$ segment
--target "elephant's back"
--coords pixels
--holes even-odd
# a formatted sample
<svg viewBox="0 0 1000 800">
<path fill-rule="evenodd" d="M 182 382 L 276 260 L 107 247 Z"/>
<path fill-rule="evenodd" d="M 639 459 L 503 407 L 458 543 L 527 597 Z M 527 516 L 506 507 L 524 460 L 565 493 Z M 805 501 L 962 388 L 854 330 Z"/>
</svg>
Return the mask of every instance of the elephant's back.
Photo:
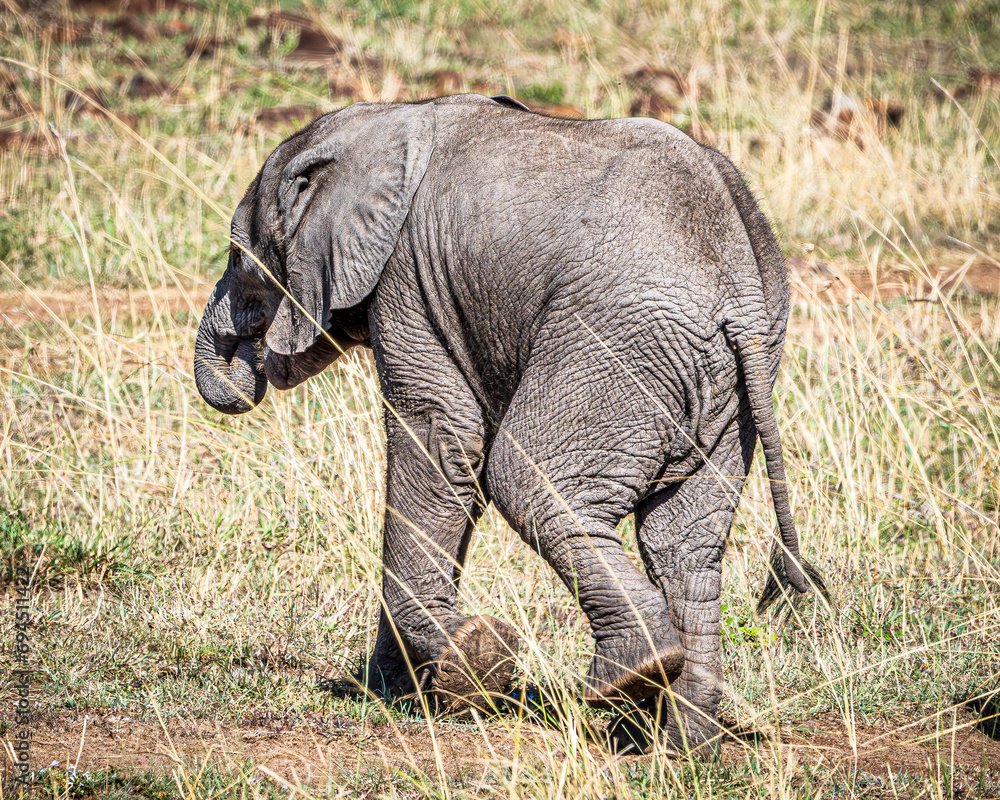
<svg viewBox="0 0 1000 800">
<path fill-rule="evenodd" d="M 754 265 L 754 254 L 732 197 L 704 148 L 673 127 L 649 119 L 570 121 L 549 118 L 468 96 L 445 102 L 439 115 L 435 150 L 410 217 L 421 222 L 413 250 L 428 253 L 427 283 L 441 283 L 434 293 L 464 309 L 454 316 L 463 332 L 454 347 L 489 356 L 478 368 L 499 384 L 519 375 L 529 354 L 549 346 L 585 350 L 596 342 L 619 353 L 689 352 L 688 360 L 704 357 L 693 353 L 709 348 L 718 359 L 719 314 L 741 285 L 732 264 Z M 545 343 L 542 330 L 575 332 Z"/>
<path fill-rule="evenodd" d="M 525 238 L 541 243 L 543 259 L 564 266 L 569 279 L 589 266 L 674 282 L 684 278 L 718 284 L 728 264 L 753 262 L 753 253 L 735 202 L 712 158 L 711 152 L 671 125 L 650 119 L 568 120 L 551 118 L 503 105 L 472 94 L 447 99 L 439 114 L 435 186 L 441 188 L 454 213 L 484 221 L 480 231 L 485 236 Z"/>
</svg>

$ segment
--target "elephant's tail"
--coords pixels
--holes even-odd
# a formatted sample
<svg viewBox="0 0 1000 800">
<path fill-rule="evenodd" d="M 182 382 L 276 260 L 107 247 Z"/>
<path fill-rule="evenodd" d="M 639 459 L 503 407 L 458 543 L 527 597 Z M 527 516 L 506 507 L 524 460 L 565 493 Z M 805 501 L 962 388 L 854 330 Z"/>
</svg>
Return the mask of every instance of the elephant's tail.
<svg viewBox="0 0 1000 800">
<path fill-rule="evenodd" d="M 707 147 L 706 153 L 735 205 L 744 226 L 753 257 L 735 266 L 735 271 L 744 275 L 739 298 L 734 300 L 732 315 L 723 327 L 729 341 L 734 347 L 743 376 L 755 425 L 763 448 L 780 535 L 772 550 L 767 581 L 759 601 L 758 610 L 762 611 L 783 595 L 788 586 L 805 593 L 808 581 L 826 595 L 826 587 L 818 572 L 800 558 L 798 539 L 791 513 L 781 444 L 772 398 L 775 348 L 780 349 L 788 312 L 788 284 L 785 263 L 766 217 L 762 214 L 736 168 L 726 157 Z M 741 324 L 754 316 L 748 316 L 748 307 L 760 305 L 757 320 L 770 322 L 758 326 Z"/>
<path fill-rule="evenodd" d="M 801 593 L 808 591 L 810 582 L 825 595 L 826 587 L 818 572 L 800 559 L 798 537 L 791 511 L 781 441 L 773 406 L 771 373 L 769 361 L 771 357 L 767 333 L 757 330 L 751 330 L 727 323 L 724 331 L 734 347 L 743 376 L 752 416 L 762 447 L 780 534 L 780 546 L 776 543 L 771 555 L 771 564 L 766 584 L 759 601 L 758 610 L 763 611 L 777 599 L 785 594 L 785 588 L 789 586 Z"/>
</svg>

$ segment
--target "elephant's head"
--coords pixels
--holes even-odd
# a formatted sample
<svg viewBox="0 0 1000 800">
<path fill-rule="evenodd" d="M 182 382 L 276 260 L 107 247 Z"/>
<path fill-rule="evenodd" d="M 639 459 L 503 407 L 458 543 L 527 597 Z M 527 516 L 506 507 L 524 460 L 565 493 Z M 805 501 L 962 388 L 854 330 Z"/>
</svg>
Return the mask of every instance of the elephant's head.
<svg viewBox="0 0 1000 800">
<path fill-rule="evenodd" d="M 247 413 L 263 399 L 268 382 L 281 390 L 293 387 L 330 365 L 344 348 L 364 338 L 365 323 L 359 310 L 376 286 L 384 266 L 394 250 L 413 197 L 427 167 L 434 141 L 435 113 L 433 104 L 387 106 L 358 104 L 320 118 L 279 146 L 270 156 L 233 215 L 229 264 L 208 302 L 199 329 L 195 350 L 195 377 L 200 394 L 210 405 L 227 414 Z"/>
</svg>

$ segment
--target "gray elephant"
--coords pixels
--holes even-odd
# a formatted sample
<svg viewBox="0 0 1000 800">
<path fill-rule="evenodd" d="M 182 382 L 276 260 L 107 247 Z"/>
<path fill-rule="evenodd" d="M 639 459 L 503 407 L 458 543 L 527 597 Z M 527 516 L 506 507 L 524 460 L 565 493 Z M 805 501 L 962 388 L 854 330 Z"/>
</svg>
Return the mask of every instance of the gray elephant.
<svg viewBox="0 0 1000 800">
<path fill-rule="evenodd" d="M 584 698 L 595 707 L 641 702 L 678 747 L 713 738 L 722 680 L 719 644 L 721 559 L 758 436 L 761 440 L 780 532 L 777 571 L 783 584 L 806 592 L 772 399 L 790 302 L 785 265 L 769 226 L 731 162 L 670 126 L 650 119 L 569 121 L 533 114 L 512 99 L 465 95 L 412 104 L 357 104 L 318 119 L 272 152 L 233 215 L 229 265 L 207 304 L 196 341 L 195 372 L 199 392 L 214 408 L 229 414 L 246 413 L 262 400 L 268 383 L 285 390 L 320 372 L 353 344 L 372 347 L 386 409 L 388 475 L 383 541 L 383 614 L 363 680 L 386 697 L 413 690 L 416 682 L 440 699 L 466 694 L 474 682 L 487 691 L 503 691 L 517 645 L 510 627 L 491 617 L 464 618 L 456 606 L 456 585 L 476 522 L 490 501 L 519 535 L 546 559 L 586 612 L 595 642 Z M 645 575 L 629 560 L 615 526 L 633 511 Z"/>
</svg>

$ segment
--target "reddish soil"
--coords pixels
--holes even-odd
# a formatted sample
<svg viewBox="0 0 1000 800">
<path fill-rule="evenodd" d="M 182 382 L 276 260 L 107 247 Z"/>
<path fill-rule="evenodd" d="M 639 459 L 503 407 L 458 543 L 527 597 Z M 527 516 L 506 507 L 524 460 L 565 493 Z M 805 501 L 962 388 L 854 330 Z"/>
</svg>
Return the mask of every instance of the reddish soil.
<svg viewBox="0 0 1000 800">
<path fill-rule="evenodd" d="M 430 780 L 437 780 L 439 768 L 448 776 L 481 772 L 488 761 L 498 767 L 515 752 L 508 725 L 435 722 L 433 739 L 425 721 L 386 722 L 367 726 L 345 716 L 317 723 L 301 722 L 292 727 L 227 727 L 208 721 L 135 722 L 125 715 L 95 715 L 85 718 L 63 714 L 33 725 L 32 758 L 34 765 L 74 764 L 80 769 L 116 769 L 127 774 L 151 770 L 167 770 L 179 761 L 187 763 L 210 756 L 236 767 L 248 759 L 259 769 L 291 782 L 316 783 L 339 773 L 345 776 L 374 771 L 388 774 L 397 768 L 422 770 Z M 980 797 L 1000 796 L 1000 744 L 971 727 L 971 716 L 950 733 L 896 719 L 882 727 L 870 725 L 856 727 L 853 738 L 838 718 L 817 718 L 783 735 L 781 744 L 724 744 L 722 761 L 743 762 L 745 747 L 755 747 L 763 753 L 777 745 L 786 761 L 829 769 L 842 780 L 854 776 L 887 790 L 899 776 L 934 776 L 943 764 L 965 783 L 981 783 L 988 791 L 973 791 Z M 518 758 L 524 759 L 558 746 L 551 731 L 523 726 Z M 589 745 L 596 758 L 613 758 L 597 744 Z"/>
<path fill-rule="evenodd" d="M 286 780 L 313 783 L 323 780 L 332 770 L 348 774 L 383 767 L 388 771 L 395 767 L 415 765 L 433 778 L 438 775 L 430 736 L 423 722 L 405 723 L 401 727 L 387 722 L 366 728 L 352 719 L 337 723 L 334 727 L 265 728 L 251 727 L 228 728 L 202 720 L 189 722 L 169 721 L 165 728 L 154 722 L 133 723 L 128 717 L 111 715 L 88 718 L 86 732 L 81 718 L 64 716 L 34 726 L 31 757 L 35 765 L 76 764 L 79 769 L 115 769 L 124 773 L 168 769 L 180 760 L 190 764 L 209 755 L 223 764 L 240 766 L 246 759 Z M 435 736 L 446 774 L 454 774 L 459 769 L 481 763 L 489 757 L 487 744 L 474 726 L 453 724 L 436 726 Z"/>
<path fill-rule="evenodd" d="M 53 316 L 69 323 L 81 318 L 93 318 L 93 303 L 90 290 L 85 288 L 71 291 L 28 291 L 0 293 L 0 323 L 16 328 L 36 323 L 50 326 Z M 184 310 L 200 314 L 212 290 L 207 284 L 190 290 L 177 288 L 157 289 L 152 297 L 146 290 L 124 290 L 98 289 L 98 302 L 103 320 L 126 318 L 133 320 L 147 319 L 155 314 L 168 315 L 177 310 Z"/>
<path fill-rule="evenodd" d="M 912 302 L 937 302 L 946 297 L 956 295 L 1000 295 L 1000 264 L 978 261 L 958 266 L 949 265 L 930 267 L 925 275 L 905 270 L 880 273 L 874 277 L 868 272 L 846 271 L 811 257 L 794 256 L 787 259 L 790 276 L 793 299 L 807 302 L 842 303 L 865 299 L 879 302 L 895 298 L 904 298 Z"/>
<path fill-rule="evenodd" d="M 880 780 L 887 791 L 900 774 L 917 775 L 939 775 L 942 767 L 955 771 L 956 783 L 978 776 L 986 769 L 984 784 L 993 781 L 994 790 L 977 796 L 1000 797 L 1000 741 L 989 738 L 974 727 L 975 718 L 971 713 L 959 712 L 955 721 L 942 721 L 939 731 L 932 721 L 907 722 L 901 719 L 892 720 L 883 727 L 872 725 L 857 725 L 852 738 L 842 719 L 830 716 L 813 718 L 782 737 L 785 746 L 794 748 L 799 762 L 821 765 L 849 774 L 861 772 Z"/>
</svg>

